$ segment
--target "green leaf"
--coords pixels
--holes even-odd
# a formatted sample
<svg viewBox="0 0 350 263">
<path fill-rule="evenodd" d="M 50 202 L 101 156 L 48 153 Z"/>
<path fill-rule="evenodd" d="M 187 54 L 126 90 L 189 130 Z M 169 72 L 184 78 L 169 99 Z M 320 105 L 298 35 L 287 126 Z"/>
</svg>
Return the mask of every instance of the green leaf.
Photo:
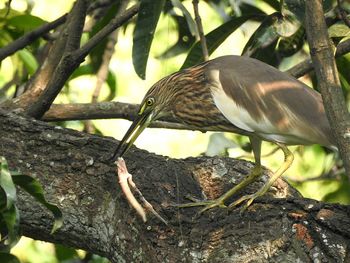
<svg viewBox="0 0 350 263">
<path fill-rule="evenodd" d="M 19 259 L 15 256 L 11 254 L 2 252 L 0 252 L 0 262 L 5 263 L 20 263 Z"/>
<path fill-rule="evenodd" d="M 8 31 L 3 29 L 0 29 L 0 48 L 4 47 L 5 46 L 6 46 L 12 42 L 13 42 L 13 39 Z"/>
<path fill-rule="evenodd" d="M 242 15 L 242 16 L 249 15 L 258 15 L 262 17 L 266 16 L 267 14 L 257 6 L 247 3 L 241 2 L 239 5 L 239 9 Z M 257 19 L 255 20 L 260 20 L 259 17 L 252 17 L 252 20 Z"/>
<path fill-rule="evenodd" d="M 171 0 L 173 6 L 180 9 L 183 14 L 183 15 L 187 22 L 188 28 L 192 35 L 193 36 L 197 36 L 198 34 L 198 32 L 196 24 L 191 15 L 184 5 L 178 0 Z"/>
<path fill-rule="evenodd" d="M 345 93 L 348 92 L 350 92 L 350 84 L 346 78 L 343 74 L 339 73 L 339 77 L 340 79 L 341 85 Z"/>
<path fill-rule="evenodd" d="M 275 9 L 276 11 L 280 11 L 281 9 L 281 7 L 279 1 L 275 0 L 262 0 L 265 2 Z"/>
<path fill-rule="evenodd" d="M 35 179 L 29 176 L 25 175 L 14 175 L 13 178 L 14 183 L 22 188 L 31 195 L 40 203 L 43 205 L 53 213 L 55 220 L 54 224 L 52 228 L 51 233 L 52 234 L 56 231 L 61 227 L 63 222 L 62 213 L 58 207 L 46 201 L 41 184 Z"/>
<path fill-rule="evenodd" d="M 161 54 L 161 55 L 157 56 L 157 58 L 161 59 L 165 59 L 173 57 L 186 51 L 191 47 L 195 40 L 195 38 L 191 33 L 188 27 L 188 23 L 187 23 L 185 18 L 181 16 L 173 15 L 172 16 L 172 17 L 175 21 L 177 25 L 178 30 L 178 39 L 176 43 Z"/>
<path fill-rule="evenodd" d="M 4 211 L 0 214 L 1 219 L 0 222 L 3 222 L 6 227 L 7 233 L 7 237 L 4 241 L 4 247 L 0 250 L 7 252 L 18 242 L 20 237 L 19 232 L 19 223 L 20 217 L 19 212 L 16 206 L 17 205 L 12 205 L 10 208 Z M 2 229 L 1 228 L 2 232 L 4 231 L 3 227 Z"/>
<path fill-rule="evenodd" d="M 300 25 L 300 27 L 292 36 L 288 37 L 281 38 L 281 39 L 278 44 L 278 52 L 284 57 L 288 57 L 293 55 L 301 49 L 304 43 L 305 31 L 304 27 Z"/>
<path fill-rule="evenodd" d="M 116 78 L 115 74 L 111 71 L 109 71 L 108 74 L 106 82 L 109 88 L 110 92 L 110 93 L 107 98 L 107 102 L 108 101 L 112 100 L 115 96 L 117 91 Z"/>
<path fill-rule="evenodd" d="M 77 68 L 71 75 L 69 79 L 70 80 L 77 78 L 84 75 L 90 75 L 95 73 L 94 70 L 93 66 L 90 64 L 86 64 L 88 65 L 83 65 Z"/>
<path fill-rule="evenodd" d="M 100 67 L 103 59 L 103 56 L 106 51 L 106 47 L 108 42 L 108 38 L 104 38 L 89 54 L 89 55 L 91 59 L 91 65 L 96 73 Z M 90 34 L 89 35 L 90 38 L 100 31 L 110 22 L 110 20 L 114 18 L 117 13 L 120 6 L 120 1 L 116 1 L 116 4 L 114 4 L 109 8 L 107 12 L 100 21 L 98 21 L 92 29 Z"/>
<path fill-rule="evenodd" d="M 350 86 L 349 88 L 350 78 L 350 73 L 349 75 L 350 69 L 350 53 L 346 54 L 346 55 L 336 58 L 337 67 L 339 72 L 340 80 L 343 88 L 344 94 L 345 97 L 349 98 Z M 348 98 L 348 103 L 350 103 L 350 102 Z"/>
<path fill-rule="evenodd" d="M 145 79 L 146 68 L 147 62 L 149 55 L 150 49 L 153 39 L 156 28 L 161 12 L 165 2 L 164 0 L 155 1 L 153 0 L 141 0 L 140 7 L 133 37 L 132 58 L 135 71 L 140 78 Z"/>
<path fill-rule="evenodd" d="M 330 37 L 335 37 L 333 38 L 342 37 L 350 36 L 350 28 L 344 24 L 342 23 L 335 23 L 337 24 L 333 24 L 330 28 L 329 26 L 328 32 Z"/>
<path fill-rule="evenodd" d="M 67 247 L 64 246 L 59 244 L 55 244 L 55 252 L 57 260 L 60 262 L 66 261 L 67 262 L 74 262 L 74 259 L 79 259 L 79 257 L 77 252 L 75 249 Z"/>
<path fill-rule="evenodd" d="M 29 74 L 32 75 L 34 74 L 38 67 L 38 63 L 36 59 L 31 52 L 30 53 L 27 49 L 23 49 L 19 51 L 18 52 L 19 57 L 24 64 L 24 65 L 28 71 Z"/>
<path fill-rule="evenodd" d="M 7 23 L 8 19 L 9 19 L 13 17 L 21 15 L 22 13 L 11 8 L 10 9 L 6 8 L 2 8 L 4 9 L 0 9 L 0 28 L 3 28 Z"/>
<path fill-rule="evenodd" d="M 333 180 L 336 184 L 336 189 L 333 191 L 329 193 L 324 196 L 323 201 L 333 203 L 339 203 L 343 204 L 348 205 L 350 204 L 350 193 L 349 188 L 350 190 L 350 184 L 345 174 L 344 174 L 337 180 Z"/>
<path fill-rule="evenodd" d="M 208 50 L 209 55 L 213 53 L 217 47 L 218 47 L 222 44 L 224 40 L 244 23 L 248 20 L 254 17 L 254 15 L 247 15 L 249 16 L 235 17 L 210 32 L 205 36 L 207 44 Z M 186 59 L 181 68 L 182 69 L 195 65 L 203 61 L 203 57 L 202 52 L 201 45 L 198 40 L 192 47 Z"/>
<path fill-rule="evenodd" d="M 304 20 L 305 12 L 305 0 L 284 0 L 284 4 L 283 9 L 285 14 L 286 11 L 288 14 L 288 11 L 292 13 L 297 17 L 299 21 L 303 21 Z"/>
<path fill-rule="evenodd" d="M 264 48 L 268 46 L 278 39 L 279 35 L 276 30 L 276 29 L 275 25 L 278 23 L 280 18 L 281 18 L 281 14 L 277 12 L 274 13 L 266 17 L 259 27 L 257 29 L 252 35 L 246 44 L 242 52 L 242 55 L 246 56 L 255 57 L 254 55 L 259 49 Z"/>
<path fill-rule="evenodd" d="M 4 157 L 0 157 L 0 186 L 2 189 L 6 194 L 6 208 L 9 209 L 13 206 L 16 200 L 16 189 L 10 173 L 6 159 Z"/>
<path fill-rule="evenodd" d="M 0 213 L 6 209 L 7 209 L 7 199 L 5 190 L 1 187 L 0 188 Z"/>
<path fill-rule="evenodd" d="M 36 16 L 31 15 L 27 14 L 23 14 L 25 15 L 14 16 L 7 20 L 7 26 L 11 28 L 15 28 L 16 30 L 21 31 L 27 32 L 33 30 L 46 23 L 46 21 Z"/>
</svg>

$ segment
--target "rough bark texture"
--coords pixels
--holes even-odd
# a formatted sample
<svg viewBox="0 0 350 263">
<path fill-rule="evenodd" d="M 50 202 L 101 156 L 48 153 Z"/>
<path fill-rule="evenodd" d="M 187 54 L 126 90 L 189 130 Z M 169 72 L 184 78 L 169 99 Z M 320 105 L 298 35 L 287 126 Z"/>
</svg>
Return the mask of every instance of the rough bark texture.
<svg viewBox="0 0 350 263">
<path fill-rule="evenodd" d="M 228 158 L 211 158 L 205 157 L 177 160 L 155 155 L 133 147 L 126 157 L 127 165 L 141 191 L 154 207 L 171 224 L 167 226 L 151 216 L 145 225 L 126 202 L 118 187 L 114 164 L 108 161 L 116 146 L 116 141 L 110 138 L 94 136 L 59 127 L 54 127 L 36 120 L 28 119 L 0 111 L 0 154 L 8 159 L 11 169 L 16 169 L 39 179 L 45 188 L 47 198 L 58 205 L 64 213 L 64 225 L 55 235 L 49 235 L 53 217 L 24 193 L 20 193 L 19 203 L 23 233 L 32 238 L 61 243 L 70 246 L 87 250 L 109 258 L 114 262 L 350 262 L 350 207 L 323 203 L 300 198 L 296 192 L 281 180 L 266 197 L 258 199 L 244 214 L 240 215 L 239 210 L 214 209 L 193 220 L 199 208 L 176 209 L 172 204 L 186 201 L 183 197 L 188 194 L 202 199 L 202 190 L 208 198 L 216 197 L 243 178 L 252 167 L 252 163 Z M 246 193 L 255 192 L 267 178 L 265 174 L 261 180 L 247 188 Z M 272 195 L 287 196 L 289 199 L 274 199 Z"/>
<path fill-rule="evenodd" d="M 333 51 L 333 47 L 328 36 L 327 26 L 324 17 L 322 4 L 322 0 L 318 0 L 316 1 L 305 1 L 305 25 L 308 41 L 310 48 L 310 52 L 318 82 L 318 86 L 322 96 L 325 106 L 325 110 L 329 121 L 333 129 L 340 154 L 342 158 L 345 170 L 350 181 L 350 117 L 342 90 L 336 65 Z"/>
</svg>

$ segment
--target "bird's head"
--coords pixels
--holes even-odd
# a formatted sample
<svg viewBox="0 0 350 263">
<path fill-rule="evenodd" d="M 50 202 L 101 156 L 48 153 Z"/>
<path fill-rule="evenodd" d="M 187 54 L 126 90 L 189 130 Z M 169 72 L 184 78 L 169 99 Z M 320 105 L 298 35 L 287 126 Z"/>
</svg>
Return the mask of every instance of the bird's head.
<svg viewBox="0 0 350 263">
<path fill-rule="evenodd" d="M 211 106 L 210 100 L 208 96 L 211 98 L 209 91 L 206 87 L 206 79 L 203 74 L 203 71 L 205 64 L 202 63 L 197 66 L 174 73 L 160 80 L 152 86 L 145 96 L 141 103 L 137 116 L 119 144 L 113 156 L 113 161 L 117 157 L 122 157 L 133 144 L 142 131 L 151 124 L 151 122 L 161 117 L 179 112 L 186 109 L 181 116 L 175 116 L 181 121 L 187 122 L 185 117 L 188 116 L 188 105 L 192 104 L 196 105 L 202 103 Z M 205 119 L 209 113 L 205 111 Z M 198 104 L 194 104 L 196 100 Z"/>
<path fill-rule="evenodd" d="M 140 105 L 140 107 L 136 117 L 128 130 L 119 144 L 112 158 L 114 161 L 117 157 L 121 157 L 125 154 L 145 128 L 146 128 L 155 120 L 162 116 L 166 115 L 170 112 L 168 109 L 168 105 L 170 100 L 167 94 L 169 92 L 160 91 L 161 87 L 161 83 L 157 83 L 152 86 L 145 96 Z"/>
</svg>

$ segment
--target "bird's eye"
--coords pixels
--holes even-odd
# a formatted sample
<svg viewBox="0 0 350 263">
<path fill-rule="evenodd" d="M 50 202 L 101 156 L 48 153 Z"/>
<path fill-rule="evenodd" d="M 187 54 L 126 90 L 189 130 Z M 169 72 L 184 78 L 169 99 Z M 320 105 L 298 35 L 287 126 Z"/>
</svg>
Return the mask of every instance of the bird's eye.
<svg viewBox="0 0 350 263">
<path fill-rule="evenodd" d="M 147 108 L 153 106 L 153 105 L 155 101 L 156 100 L 152 97 L 148 97 L 150 98 L 147 98 L 145 102 L 143 103 L 141 108 L 140 109 L 138 113 L 138 115 L 142 115 L 145 111 L 147 109 L 152 110 L 149 108 Z"/>
<path fill-rule="evenodd" d="M 155 100 L 153 99 L 155 98 L 150 97 L 152 98 L 148 98 L 146 102 L 147 107 L 148 106 L 152 106 L 153 105 Z"/>
</svg>

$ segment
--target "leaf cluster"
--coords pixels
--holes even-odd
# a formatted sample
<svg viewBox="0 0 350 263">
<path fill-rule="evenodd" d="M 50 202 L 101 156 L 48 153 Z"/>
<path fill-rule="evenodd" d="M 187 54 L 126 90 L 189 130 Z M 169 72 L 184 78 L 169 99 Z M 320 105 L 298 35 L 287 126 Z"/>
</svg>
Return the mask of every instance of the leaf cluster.
<svg viewBox="0 0 350 263">
<path fill-rule="evenodd" d="M 10 253 L 11 248 L 17 243 L 21 235 L 20 232 L 20 212 L 17 206 L 17 191 L 16 186 L 21 188 L 33 197 L 38 202 L 48 209 L 54 215 L 54 223 L 52 227 L 51 234 L 55 233 L 62 225 L 63 221 L 62 214 L 59 208 L 46 200 L 44 195 L 44 191 L 39 181 L 29 176 L 18 173 L 12 172 L 9 169 L 7 161 L 4 157 L 0 157 L 0 258 L 1 262 L 19 262 L 17 258 Z"/>
</svg>

